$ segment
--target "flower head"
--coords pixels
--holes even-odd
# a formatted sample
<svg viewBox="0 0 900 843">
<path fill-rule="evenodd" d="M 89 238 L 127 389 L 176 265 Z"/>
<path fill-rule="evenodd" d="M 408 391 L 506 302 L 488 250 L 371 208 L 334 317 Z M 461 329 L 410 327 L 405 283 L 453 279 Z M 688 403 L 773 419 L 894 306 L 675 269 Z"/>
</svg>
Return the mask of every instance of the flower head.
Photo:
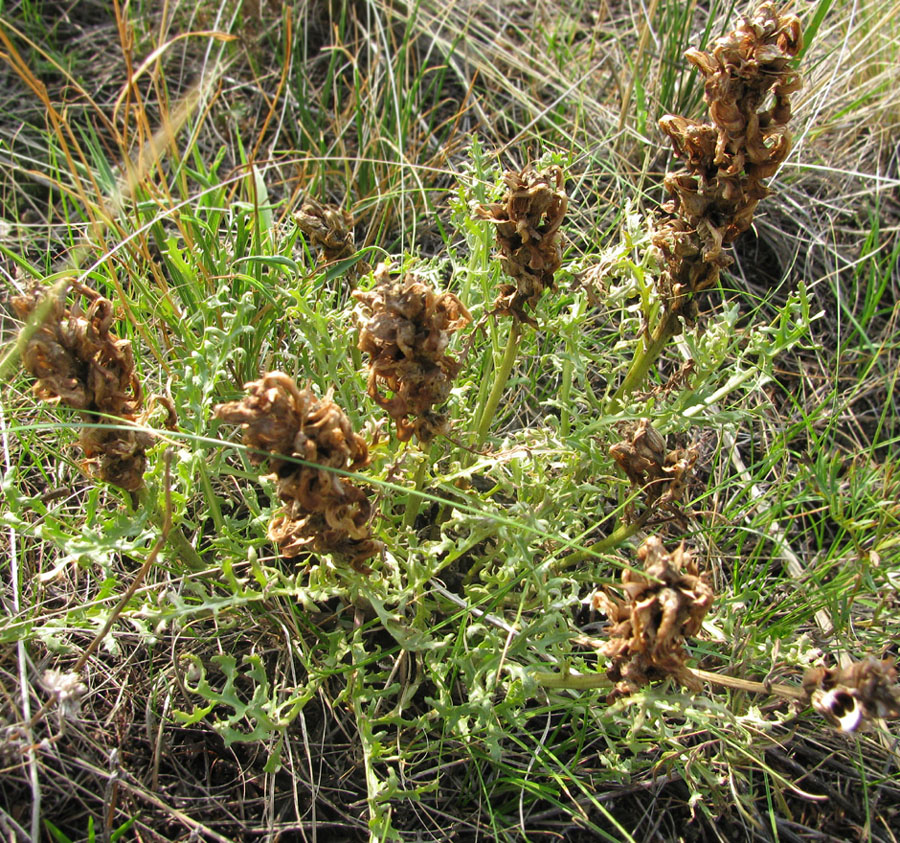
<svg viewBox="0 0 900 843">
<path fill-rule="evenodd" d="M 612 660 L 607 675 L 616 684 L 610 699 L 630 693 L 654 680 L 672 676 L 681 684 L 692 689 L 699 687 L 698 681 L 685 665 L 687 654 L 684 648 L 684 637 L 696 635 L 714 599 L 713 591 L 699 572 L 695 561 L 682 545 L 669 554 L 658 537 L 650 536 L 636 554 L 644 567 L 643 575 L 626 569 L 622 574 L 622 587 L 626 599 L 621 601 L 601 591 L 594 598 L 595 607 L 607 614 L 612 627 L 603 652 Z"/>
<path fill-rule="evenodd" d="M 691 324 L 696 316 L 695 294 L 715 283 L 721 270 L 733 262 L 723 249 L 751 225 L 756 205 L 770 192 L 765 183 L 789 153 L 791 138 L 787 123 L 791 115 L 790 95 L 800 89 L 800 80 L 789 64 L 802 47 L 799 18 L 791 14 L 780 14 L 772 3 L 763 3 L 752 16 L 743 18 L 735 29 L 717 40 L 709 53 L 690 48 L 684 55 L 705 77 L 705 99 L 712 122 L 702 123 L 677 115 L 665 115 L 659 125 L 671 141 L 676 155 L 683 160 L 682 168 L 666 175 L 665 187 L 671 199 L 664 207 L 669 216 L 659 223 L 652 239 L 661 256 L 664 270 L 659 286 L 666 309 Z"/>
<path fill-rule="evenodd" d="M 503 202 L 475 206 L 476 216 L 494 223 L 500 260 L 506 273 L 514 283 L 501 283 L 499 295 L 495 303 L 496 311 L 532 325 L 538 324 L 526 310 L 526 305 L 533 310 L 545 289 L 553 289 L 555 272 L 561 264 L 560 230 L 568 205 L 568 199 L 564 187 L 564 176 L 560 167 L 554 166 L 544 171 L 537 171 L 528 166 L 520 172 L 506 172 L 504 179 L 508 189 Z"/>
<path fill-rule="evenodd" d="M 24 368 L 37 379 L 33 391 L 47 402 L 63 404 L 79 411 L 88 424 L 113 424 L 119 419 L 127 424 L 142 420 L 143 395 L 130 342 L 115 336 L 110 330 L 115 314 L 114 304 L 91 289 L 71 280 L 70 284 L 89 304 L 84 310 L 78 298 L 70 309 L 61 295 L 47 302 L 43 288 L 35 287 L 10 302 L 20 319 L 27 320 L 41 307 L 48 306 L 46 315 L 26 342 L 22 354 Z M 136 491 L 142 484 L 146 461 L 145 453 L 152 443 L 150 435 L 138 429 L 86 426 L 81 432 L 80 441 L 89 465 L 99 478 L 129 491 Z"/>
<path fill-rule="evenodd" d="M 817 667 L 809 669 L 803 677 L 803 687 L 815 709 L 831 723 L 843 731 L 852 732 L 858 728 L 867 726 L 875 718 L 900 718 L 900 691 L 896 666 L 889 660 L 880 660 L 870 657 L 838 668 Z"/>
<path fill-rule="evenodd" d="M 245 384 L 246 395 L 242 400 L 216 406 L 215 416 L 226 422 L 243 426 L 243 443 L 251 449 L 250 459 L 256 465 L 267 462 L 284 508 L 270 523 L 268 534 L 287 559 L 311 552 L 329 552 L 344 556 L 357 570 L 366 571 L 364 561 L 379 552 L 381 546 L 371 535 L 371 504 L 365 492 L 345 476 L 334 471 L 350 472 L 360 470 L 369 464 L 368 447 L 364 439 L 353 431 L 349 419 L 329 395 L 319 399 L 308 389 L 299 389 L 293 379 L 281 372 L 269 372 L 262 379 Z"/>
<path fill-rule="evenodd" d="M 381 264 L 374 274 L 378 285 L 370 292 L 356 291 L 352 294 L 359 302 L 360 335 L 358 348 L 369 355 L 368 395 L 393 418 L 400 441 L 408 441 L 414 434 L 422 445 L 428 445 L 435 436 L 446 432 L 447 417 L 435 409 L 447 400 L 460 366 L 459 361 L 446 352 L 451 336 L 471 321 L 471 316 L 457 296 L 449 292 L 439 293 L 411 273 L 401 280 L 393 281 L 386 266 Z"/>
</svg>

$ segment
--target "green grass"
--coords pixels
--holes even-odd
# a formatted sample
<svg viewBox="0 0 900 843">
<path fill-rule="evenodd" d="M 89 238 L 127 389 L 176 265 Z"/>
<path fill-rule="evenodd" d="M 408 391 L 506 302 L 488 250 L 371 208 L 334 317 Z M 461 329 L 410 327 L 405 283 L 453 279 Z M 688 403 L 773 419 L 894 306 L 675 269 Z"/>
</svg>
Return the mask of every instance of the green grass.
<svg viewBox="0 0 900 843">
<path fill-rule="evenodd" d="M 590 643 L 607 635 L 589 597 L 636 563 L 635 548 L 648 533 L 691 547 L 719 596 L 690 650 L 694 667 L 740 679 L 797 686 L 806 666 L 896 652 L 891 631 L 900 620 L 900 437 L 896 408 L 898 289 L 897 130 L 898 7 L 827 0 L 802 13 L 807 37 L 794 122 L 796 142 L 722 286 L 703 299 L 702 329 L 671 341 L 634 394 L 614 396 L 641 344 L 642 310 L 654 303 L 646 229 L 670 158 L 655 121 L 669 111 L 702 117 L 702 91 L 680 54 L 727 31 L 741 9 L 660 1 L 638 57 L 645 20 L 625 7 L 413 3 L 203 4 L 119 9 L 80 0 L 61 18 L 29 0 L 1 4 L 0 269 L 5 296 L 72 275 L 117 303 L 116 333 L 131 340 L 146 393 L 168 396 L 179 411 L 178 429 L 166 432 L 160 405 L 147 422 L 156 435 L 142 500 L 90 480 L 81 467 L 76 412 L 36 401 L 17 360 L 15 319 L 2 316 L 3 618 L 1 625 L 0 823 L 21 839 L 175 839 L 190 834 L 235 841 L 283 832 L 288 839 L 797 840 L 821 831 L 839 839 L 891 840 L 900 794 L 894 739 L 882 727 L 851 737 L 833 731 L 817 713 L 775 696 L 707 683 L 696 695 L 665 682 L 607 704 L 603 658 Z M 372 445 L 372 466 L 353 477 L 377 498 L 374 530 L 386 549 L 367 576 L 326 555 L 299 566 L 279 557 L 265 530 L 279 502 L 231 427 L 212 418 L 215 404 L 238 399 L 246 382 L 277 368 L 335 400 Z M 464 363 L 449 404 L 453 433 L 425 452 L 398 442 L 386 415 L 368 400 L 346 267 L 324 265 L 291 219 L 305 194 L 353 211 L 357 245 L 371 265 L 385 259 L 459 295 L 475 320 L 451 345 Z M 509 326 L 490 316 L 499 274 L 490 224 L 473 219 L 469 206 L 498 197 L 503 169 L 541 160 L 564 167 L 570 199 L 563 266 L 505 368 Z M 643 530 L 621 531 L 634 493 L 608 453 L 625 422 L 648 415 L 673 446 L 695 444 L 700 457 L 681 512 L 661 511 Z M 68 671 L 84 656 L 82 709 L 65 720 L 48 700 L 44 671 Z M 660 388 L 689 355 L 695 361 L 691 390 Z M 612 271 L 589 297 L 580 280 L 599 261 Z M 147 558 L 152 564 L 125 606 L 118 605 Z"/>
</svg>

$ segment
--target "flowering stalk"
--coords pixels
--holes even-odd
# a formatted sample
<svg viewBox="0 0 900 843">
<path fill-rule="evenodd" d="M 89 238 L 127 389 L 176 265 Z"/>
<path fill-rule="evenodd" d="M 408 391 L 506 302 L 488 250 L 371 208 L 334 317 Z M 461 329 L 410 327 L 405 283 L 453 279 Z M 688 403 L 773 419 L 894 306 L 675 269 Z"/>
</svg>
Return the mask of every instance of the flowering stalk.
<svg viewBox="0 0 900 843">
<path fill-rule="evenodd" d="M 537 321 L 529 311 L 534 309 L 545 290 L 555 288 L 554 274 L 561 264 L 560 230 L 569 202 L 564 187 L 564 175 L 560 167 L 556 166 L 538 172 L 529 166 L 518 173 L 508 171 L 503 177 L 508 190 L 502 202 L 474 206 L 475 217 L 492 222 L 496 228 L 496 242 L 500 261 L 509 280 L 501 282 L 493 313 L 513 317 L 504 353 L 494 372 L 492 385 L 483 406 L 476 411 L 478 445 L 485 440 L 515 362 L 521 338 L 521 322 L 537 328 Z"/>
<path fill-rule="evenodd" d="M 662 208 L 668 214 L 655 227 L 652 242 L 662 268 L 656 284 L 663 311 L 636 354 L 622 384 L 611 399 L 612 411 L 619 409 L 641 383 L 669 340 L 694 323 L 698 314 L 697 295 L 717 283 L 720 271 L 734 262 L 724 249 L 751 226 L 756 205 L 770 192 L 764 181 L 773 175 L 790 150 L 791 136 L 787 126 L 791 113 L 790 95 L 798 90 L 801 82 L 789 65 L 802 46 L 799 18 L 791 14 L 780 14 L 773 4 L 763 3 L 751 17 L 743 18 L 735 29 L 717 40 L 709 54 L 692 48 L 684 56 L 705 77 L 705 98 L 711 121 L 705 124 L 677 115 L 665 115 L 659 122 L 660 128 L 668 136 L 684 167 L 666 175 L 664 185 L 670 199 Z"/>
<path fill-rule="evenodd" d="M 48 403 L 66 406 L 78 412 L 84 422 L 78 439 L 86 457 L 84 465 L 94 477 L 128 492 L 133 506 L 156 513 L 157 505 L 142 481 L 147 464 L 146 450 L 154 443 L 153 435 L 142 428 L 150 411 L 144 406 L 142 386 L 136 372 L 131 343 L 110 331 L 116 314 L 113 303 L 95 291 L 71 278 L 65 278 L 48 290 L 36 285 L 11 301 L 14 311 L 24 322 L 17 345 L 24 368 L 37 380 L 32 391 Z M 201 558 L 180 529 L 167 526 L 163 533 L 180 560 L 196 571 L 204 567 Z M 176 423 L 175 409 L 170 402 L 157 396 L 155 400 L 164 404 L 168 410 L 167 427 L 174 430 Z M 66 292 L 71 286 L 78 296 L 70 307 L 66 302 Z M 154 519 L 161 525 L 166 522 L 166 515 L 158 514 Z"/>
</svg>

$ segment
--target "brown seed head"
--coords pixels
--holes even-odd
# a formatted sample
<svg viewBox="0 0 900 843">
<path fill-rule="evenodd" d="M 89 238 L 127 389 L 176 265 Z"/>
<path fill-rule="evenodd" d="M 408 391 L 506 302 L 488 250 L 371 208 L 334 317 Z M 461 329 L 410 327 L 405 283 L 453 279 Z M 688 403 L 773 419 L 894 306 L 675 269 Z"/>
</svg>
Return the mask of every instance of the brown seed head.
<svg viewBox="0 0 900 843">
<path fill-rule="evenodd" d="M 300 390 L 290 377 L 280 372 L 269 372 L 262 379 L 245 384 L 246 396 L 241 400 L 216 406 L 215 417 L 226 422 L 243 426 L 243 443 L 257 453 L 251 452 L 251 461 L 257 464 L 267 461 L 284 507 L 269 525 L 269 536 L 287 559 L 309 552 L 332 552 L 347 558 L 356 570 L 365 571 L 364 560 L 376 554 L 382 546 L 371 537 L 371 505 L 364 491 L 347 478 L 329 469 L 356 471 L 369 465 L 368 448 L 364 439 L 353 431 L 349 419 L 331 399 L 331 394 L 319 399 L 308 389 Z M 312 465 L 300 464 L 297 458 Z"/>
<path fill-rule="evenodd" d="M 519 173 L 507 172 L 504 177 L 508 190 L 503 202 L 477 206 L 474 210 L 476 216 L 494 223 L 496 227 L 496 240 L 504 270 L 514 283 L 502 283 L 495 305 L 496 311 L 536 326 L 536 321 L 525 309 L 526 304 L 533 310 L 544 290 L 554 288 L 554 274 L 561 264 L 560 230 L 569 202 L 564 187 L 564 176 L 561 168 L 554 166 L 544 171 L 536 171 L 529 166 Z"/>
<path fill-rule="evenodd" d="M 852 663 L 842 668 L 811 668 L 804 674 L 803 687 L 813 707 L 835 726 L 848 733 L 866 727 L 876 718 L 900 718 L 900 688 L 896 666 L 890 659 L 880 660 L 869 657 L 861 661 Z"/>
<path fill-rule="evenodd" d="M 649 419 L 643 418 L 634 427 L 626 428 L 626 439 L 612 445 L 609 452 L 619 467 L 626 475 L 633 486 L 641 488 L 646 506 L 673 507 L 681 501 L 698 454 L 695 448 L 677 448 L 669 451 L 664 438 L 652 427 Z M 629 516 L 633 518 L 635 513 L 629 512 Z"/>
<path fill-rule="evenodd" d="M 637 552 L 644 567 L 644 575 L 627 570 L 622 573 L 622 587 L 626 598 L 623 602 L 601 591 L 594 598 L 595 607 L 608 615 L 610 624 L 609 639 L 602 651 L 612 660 L 607 676 L 616 684 L 610 699 L 629 694 L 652 681 L 672 676 L 681 684 L 693 690 L 699 688 L 699 682 L 685 666 L 687 654 L 684 648 L 684 638 L 698 633 L 714 598 L 713 590 L 699 574 L 696 563 L 682 545 L 669 555 L 658 537 L 649 537 Z"/>
<path fill-rule="evenodd" d="M 359 302 L 360 335 L 358 348 L 369 355 L 369 374 L 367 390 L 370 397 L 395 420 L 399 439 L 406 442 L 415 434 L 421 444 L 428 445 L 435 436 L 446 432 L 447 417 L 434 410 L 446 401 L 461 364 L 446 352 L 451 336 L 470 322 L 472 318 L 463 304 L 454 294 L 447 292 L 440 294 L 411 274 L 407 274 L 402 281 L 392 281 L 387 267 L 381 264 L 375 274 L 377 285 L 371 292 L 354 291 L 353 295 Z"/>
<path fill-rule="evenodd" d="M 115 314 L 113 304 L 93 290 L 73 281 L 69 284 L 89 303 L 86 313 L 78 299 L 70 309 L 62 296 L 51 301 L 49 312 L 28 340 L 22 353 L 23 367 L 38 380 L 33 389 L 41 399 L 77 409 L 88 424 L 113 424 L 120 418 L 125 424 L 144 421 L 139 415 L 143 405 L 143 393 L 136 370 L 130 341 L 115 336 L 110 330 Z M 136 491 L 142 484 L 146 461 L 145 451 L 152 445 L 151 435 L 137 429 L 114 430 L 105 428 L 84 427 L 79 439 L 90 469 L 100 479 L 130 491 Z M 45 289 L 35 286 L 25 294 L 12 299 L 11 304 L 18 317 L 26 321 L 44 299 Z"/>
<path fill-rule="evenodd" d="M 709 53 L 690 48 L 684 55 L 705 77 L 705 98 L 712 123 L 702 123 L 677 115 L 665 115 L 659 125 L 671 140 L 676 155 L 683 160 L 683 168 L 666 175 L 665 186 L 671 198 L 663 208 L 671 215 L 657 226 L 653 240 L 662 257 L 664 276 L 660 282 L 660 293 L 669 313 L 677 313 L 690 325 L 696 316 L 695 294 L 717 282 L 719 272 L 733 261 L 722 249 L 750 226 L 758 202 L 770 192 L 763 182 L 774 173 L 789 151 L 791 138 L 786 124 L 791 115 L 790 96 L 800 88 L 799 78 L 788 65 L 802 47 L 799 18 L 791 14 L 779 14 L 774 4 L 764 3 L 750 18 L 743 18 L 735 29 L 717 40 Z"/>
<path fill-rule="evenodd" d="M 326 261 L 333 261 L 349 257 L 354 253 L 353 216 L 336 205 L 320 203 L 311 197 L 306 197 L 299 210 L 294 215 L 294 220 L 315 247 L 320 248 Z"/>
</svg>

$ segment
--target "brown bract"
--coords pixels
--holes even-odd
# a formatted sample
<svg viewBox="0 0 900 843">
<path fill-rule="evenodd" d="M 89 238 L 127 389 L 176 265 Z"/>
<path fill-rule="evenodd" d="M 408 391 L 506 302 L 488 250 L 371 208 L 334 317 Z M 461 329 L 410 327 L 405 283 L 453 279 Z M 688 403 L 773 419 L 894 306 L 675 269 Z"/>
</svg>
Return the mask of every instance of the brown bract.
<svg viewBox="0 0 900 843">
<path fill-rule="evenodd" d="M 722 249 L 750 226 L 757 203 L 770 192 L 763 181 L 772 175 L 789 152 L 791 139 L 787 124 L 791 114 L 790 96 L 802 86 L 789 64 L 802 47 L 799 18 L 791 14 L 780 14 L 773 4 L 765 3 L 730 32 L 716 41 L 709 53 L 690 48 L 684 55 L 705 78 L 705 96 L 711 123 L 701 123 L 678 115 L 667 115 L 660 120 L 660 128 L 669 136 L 676 154 L 684 163 L 683 169 L 667 174 L 664 184 L 671 200 L 663 207 L 670 216 L 659 223 L 652 239 L 662 256 L 664 269 L 659 292 L 669 313 L 677 314 L 690 325 L 697 314 L 693 295 L 715 283 L 721 270 L 733 261 Z"/>
<path fill-rule="evenodd" d="M 681 502 L 693 467 L 699 455 L 694 448 L 668 450 L 665 439 L 652 427 L 649 419 L 642 418 L 637 425 L 626 430 L 626 440 L 611 445 L 609 453 L 634 486 L 642 490 L 645 504 L 649 507 L 658 506 L 670 509 Z M 633 519 L 634 515 L 632 506 L 627 514 Z"/>
<path fill-rule="evenodd" d="M 869 657 L 861 661 L 852 663 L 842 668 L 811 668 L 804 674 L 803 687 L 813 707 L 835 726 L 846 732 L 851 732 L 862 726 L 867 727 L 874 718 L 900 718 L 900 689 L 896 667 L 892 660 L 879 660 Z"/>
<path fill-rule="evenodd" d="M 299 210 L 294 215 L 294 220 L 307 237 L 312 246 L 320 249 L 323 258 L 328 263 L 349 258 L 355 254 L 355 246 L 352 215 L 334 204 L 322 204 L 307 196 Z M 355 284 L 359 276 L 371 272 L 371 267 L 365 260 L 359 259 L 345 271 L 344 276 L 351 284 Z"/>
<path fill-rule="evenodd" d="M 380 551 L 382 545 L 371 537 L 371 504 L 365 492 L 348 479 L 332 470 L 357 471 L 369 465 L 368 448 L 364 439 L 353 431 L 348 418 L 331 399 L 331 393 L 320 400 L 308 389 L 300 390 L 290 377 L 280 372 L 270 372 L 261 379 L 245 385 L 246 395 L 242 400 L 218 405 L 214 415 L 225 422 L 242 426 L 244 444 L 251 449 L 250 460 L 257 465 L 267 461 L 284 508 L 270 523 L 268 533 L 286 559 L 310 552 L 338 554 L 346 558 L 356 570 L 367 572 L 364 561 Z M 313 465 L 302 465 L 297 458 Z"/>
<path fill-rule="evenodd" d="M 336 205 L 320 203 L 309 196 L 303 202 L 299 211 L 295 212 L 294 219 L 298 226 L 310 240 L 311 244 L 320 249 L 326 261 L 333 261 L 349 257 L 354 253 L 353 216 Z"/>
<path fill-rule="evenodd" d="M 496 311 L 536 326 L 536 320 L 525 310 L 526 304 L 533 310 L 544 290 L 554 288 L 554 274 L 561 264 L 561 254 L 559 230 L 566 213 L 568 200 L 564 187 L 564 176 L 560 167 L 554 166 L 544 171 L 536 171 L 529 166 L 518 173 L 508 172 L 503 176 L 508 190 L 503 202 L 476 206 L 474 212 L 477 217 L 494 223 L 496 227 L 496 241 L 504 270 L 514 283 L 501 283 L 499 295 L 495 303 Z"/>
<path fill-rule="evenodd" d="M 110 330 L 115 314 L 113 304 L 98 293 L 72 280 L 69 285 L 89 303 L 86 313 L 79 298 L 69 309 L 63 292 L 51 302 L 46 316 L 26 343 L 22 353 L 23 367 L 38 380 L 33 389 L 41 399 L 76 409 L 88 425 L 142 424 L 143 393 L 135 367 L 130 341 L 115 336 Z M 92 473 L 100 479 L 131 492 L 141 488 L 146 462 L 145 452 L 153 442 L 151 435 L 136 428 L 115 429 L 88 426 L 82 429 L 79 440 Z M 44 299 L 46 289 L 36 285 L 25 294 L 12 299 L 11 304 L 18 317 L 26 321 Z"/>
<path fill-rule="evenodd" d="M 633 692 L 643 685 L 670 676 L 693 691 L 699 689 L 701 683 L 685 665 L 687 654 L 684 648 L 684 638 L 698 633 L 714 598 L 713 590 L 699 574 L 696 563 L 682 545 L 669 555 L 658 537 L 649 537 L 638 551 L 638 558 L 643 563 L 644 575 L 626 569 L 622 574 L 623 601 L 599 591 L 594 597 L 594 607 L 608 615 L 610 625 L 609 638 L 602 650 L 612 661 L 607 673 L 616 686 L 609 696 L 610 701 Z"/>
<path fill-rule="evenodd" d="M 395 422 L 399 439 L 405 442 L 415 435 L 421 444 L 428 445 L 436 435 L 447 433 L 447 416 L 434 410 L 448 399 L 460 363 L 446 352 L 451 336 L 471 321 L 471 316 L 457 296 L 449 292 L 439 293 L 412 274 L 407 274 L 402 281 L 392 281 L 387 267 L 380 264 L 375 274 L 377 285 L 371 292 L 354 291 L 353 295 L 359 302 L 360 335 L 358 348 L 369 355 L 368 395 L 380 406 L 388 412 Z"/>
</svg>

